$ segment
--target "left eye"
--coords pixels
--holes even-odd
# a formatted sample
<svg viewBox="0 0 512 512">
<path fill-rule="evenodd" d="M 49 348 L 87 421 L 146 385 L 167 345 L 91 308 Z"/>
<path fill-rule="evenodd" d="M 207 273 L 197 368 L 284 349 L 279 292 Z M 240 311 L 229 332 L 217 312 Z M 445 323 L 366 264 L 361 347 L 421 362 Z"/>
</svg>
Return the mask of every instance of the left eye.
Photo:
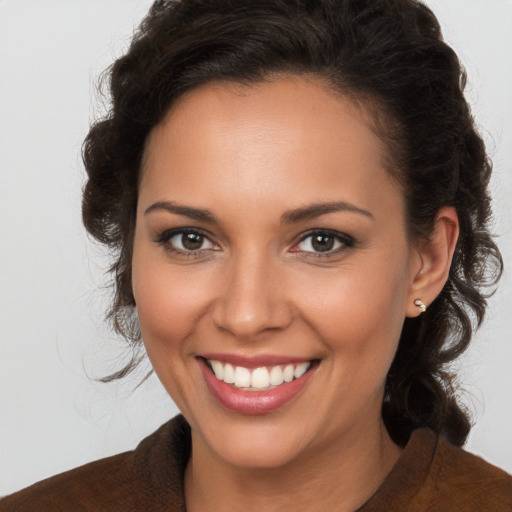
<svg viewBox="0 0 512 512">
<path fill-rule="evenodd" d="M 201 233 L 193 231 L 182 231 L 180 232 L 176 232 L 167 238 L 166 243 L 175 250 L 183 252 L 192 252 L 202 250 L 215 248 L 215 246 L 206 236 Z"/>
<path fill-rule="evenodd" d="M 340 248 L 352 245 L 349 240 L 346 240 L 339 235 L 327 232 L 315 232 L 304 237 L 296 246 L 297 251 L 320 253 L 328 253 L 335 252 Z"/>
</svg>

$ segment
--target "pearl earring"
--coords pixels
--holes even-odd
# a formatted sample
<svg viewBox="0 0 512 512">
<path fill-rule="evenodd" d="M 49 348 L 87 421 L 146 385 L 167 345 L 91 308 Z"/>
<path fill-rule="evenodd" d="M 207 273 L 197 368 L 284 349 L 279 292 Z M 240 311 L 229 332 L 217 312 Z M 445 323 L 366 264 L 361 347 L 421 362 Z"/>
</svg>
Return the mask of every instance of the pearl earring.
<svg viewBox="0 0 512 512">
<path fill-rule="evenodd" d="M 414 302 L 414 305 L 418 307 L 422 313 L 426 311 L 426 306 L 420 299 L 416 299 Z"/>
</svg>

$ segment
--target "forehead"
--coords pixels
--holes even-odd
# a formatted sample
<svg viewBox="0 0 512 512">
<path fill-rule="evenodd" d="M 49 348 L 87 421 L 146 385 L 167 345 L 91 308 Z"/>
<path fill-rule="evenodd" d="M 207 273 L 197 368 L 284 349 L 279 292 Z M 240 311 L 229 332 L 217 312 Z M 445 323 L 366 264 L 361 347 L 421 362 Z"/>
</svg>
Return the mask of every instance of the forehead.
<svg viewBox="0 0 512 512">
<path fill-rule="evenodd" d="M 400 196 L 400 191 L 385 168 L 387 157 L 385 145 L 372 128 L 370 118 L 359 103 L 334 92 L 321 83 L 294 77 L 245 86 L 229 83 L 216 83 L 204 85 L 185 94 L 174 104 L 163 121 L 153 129 L 148 139 L 140 191 L 141 199 L 164 200 L 169 199 L 158 195 L 172 194 L 175 201 L 193 201 L 202 195 L 204 199 L 233 200 L 237 197 L 246 204 L 269 201 L 292 207 L 311 201 L 349 200 L 362 202 L 361 208 L 382 200 L 381 193 L 388 191 Z"/>
</svg>

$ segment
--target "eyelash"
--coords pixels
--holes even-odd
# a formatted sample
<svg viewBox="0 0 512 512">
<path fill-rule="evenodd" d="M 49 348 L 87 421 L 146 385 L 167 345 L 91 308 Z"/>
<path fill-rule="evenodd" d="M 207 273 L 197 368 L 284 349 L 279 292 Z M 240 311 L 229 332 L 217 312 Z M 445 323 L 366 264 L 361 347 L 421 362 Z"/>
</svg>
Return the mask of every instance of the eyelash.
<svg viewBox="0 0 512 512">
<path fill-rule="evenodd" d="M 303 252 L 309 258 L 326 258 L 335 256 L 342 252 L 355 246 L 356 242 L 354 238 L 343 233 L 327 229 L 314 229 L 302 234 L 298 242 L 294 244 L 290 252 L 294 253 Z M 203 244 L 206 239 L 213 247 L 219 247 L 212 242 L 208 233 L 198 228 L 177 228 L 164 231 L 155 238 L 155 243 L 165 246 L 165 250 L 180 257 L 191 258 L 197 258 L 202 256 L 203 251 L 212 249 L 184 250 L 176 247 L 170 243 L 171 239 L 179 235 L 183 236 L 189 234 L 203 237 Z M 310 238 L 314 237 L 315 235 L 321 237 L 332 238 L 340 245 L 334 250 L 330 250 L 325 252 L 307 251 L 302 251 L 295 248 Z"/>
<path fill-rule="evenodd" d="M 206 232 L 197 228 L 178 228 L 174 229 L 170 229 L 163 232 L 156 237 L 154 241 L 158 244 L 164 246 L 165 250 L 180 257 L 189 258 L 196 258 L 201 256 L 201 253 L 206 249 L 190 250 L 185 250 L 177 248 L 170 243 L 171 239 L 179 235 L 183 236 L 189 234 L 199 236 L 208 241 L 213 245 L 215 245 L 210 239 L 210 235 Z"/>
<path fill-rule="evenodd" d="M 355 246 L 356 242 L 353 237 L 337 231 L 326 229 L 313 229 L 303 234 L 298 242 L 293 246 L 296 247 L 305 241 L 309 238 L 313 238 L 315 236 L 321 236 L 333 239 L 341 245 L 334 250 L 330 250 L 325 252 L 303 251 L 308 257 L 317 258 L 326 258 L 335 256 L 342 252 Z M 299 250 L 293 250 L 290 252 L 302 252 Z M 314 243 L 312 239 L 310 243 Z"/>
</svg>

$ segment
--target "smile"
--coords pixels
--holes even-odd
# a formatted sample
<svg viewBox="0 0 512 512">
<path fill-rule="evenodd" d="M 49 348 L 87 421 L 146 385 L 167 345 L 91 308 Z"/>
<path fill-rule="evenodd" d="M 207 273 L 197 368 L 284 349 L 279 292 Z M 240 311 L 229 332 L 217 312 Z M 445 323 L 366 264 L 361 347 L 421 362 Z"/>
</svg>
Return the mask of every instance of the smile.
<svg viewBox="0 0 512 512">
<path fill-rule="evenodd" d="M 320 364 L 319 360 L 299 360 L 293 361 L 280 358 L 274 361 L 270 358 L 266 357 L 262 359 L 255 358 L 248 360 L 244 358 L 228 357 L 229 362 L 213 356 L 196 358 L 203 375 L 206 384 L 213 397 L 224 407 L 239 414 L 250 415 L 268 414 L 284 406 L 300 395 L 314 375 Z"/>
<path fill-rule="evenodd" d="M 235 366 L 229 363 L 224 363 L 219 360 L 205 360 L 217 379 L 227 384 L 233 384 L 236 388 L 248 391 L 258 391 L 270 389 L 280 386 L 284 383 L 288 383 L 303 376 L 310 368 L 313 362 L 309 361 L 296 364 L 276 365 L 268 367 L 264 366 L 251 369 L 241 366 Z"/>
</svg>

